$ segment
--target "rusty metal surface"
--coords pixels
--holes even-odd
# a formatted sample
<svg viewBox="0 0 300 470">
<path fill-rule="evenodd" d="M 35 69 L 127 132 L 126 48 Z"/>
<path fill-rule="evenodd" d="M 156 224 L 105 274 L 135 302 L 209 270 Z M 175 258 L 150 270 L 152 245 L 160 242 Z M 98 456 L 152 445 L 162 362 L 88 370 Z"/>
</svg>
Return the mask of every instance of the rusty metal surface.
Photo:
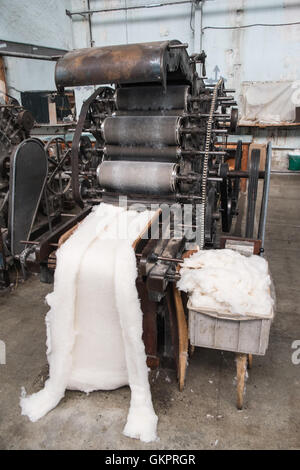
<svg viewBox="0 0 300 470">
<path fill-rule="evenodd" d="M 55 79 L 57 88 L 61 89 L 68 86 L 78 86 L 115 83 L 115 84 L 149 82 L 161 82 L 165 87 L 166 83 L 167 70 L 175 74 L 188 82 L 192 82 L 192 73 L 187 52 L 184 48 L 174 48 L 168 49 L 170 45 L 182 44 L 178 41 L 164 41 L 158 42 L 143 43 L 80 49 L 65 54 L 56 64 Z"/>
</svg>

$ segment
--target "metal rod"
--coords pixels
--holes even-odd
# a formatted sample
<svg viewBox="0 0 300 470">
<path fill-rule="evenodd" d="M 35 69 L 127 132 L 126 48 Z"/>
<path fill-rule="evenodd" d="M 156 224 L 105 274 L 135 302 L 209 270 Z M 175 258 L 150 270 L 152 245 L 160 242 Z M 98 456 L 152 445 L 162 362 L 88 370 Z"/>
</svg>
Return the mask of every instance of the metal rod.
<svg viewBox="0 0 300 470">
<path fill-rule="evenodd" d="M 223 91 L 226 93 L 234 93 L 237 91 L 234 89 L 224 89 Z M 205 84 L 206 87 L 210 88 L 214 88 L 216 84 L 216 83 L 212 84 Z"/>
<path fill-rule="evenodd" d="M 199 181 L 201 179 L 201 175 L 177 175 L 176 178 L 179 181 L 188 181 L 192 182 L 195 181 Z"/>
<path fill-rule="evenodd" d="M 66 10 L 66 15 L 70 17 L 74 15 L 91 15 L 97 13 L 113 12 L 120 11 L 124 11 L 140 9 L 149 8 L 156 8 L 160 7 L 185 4 L 189 4 L 193 2 L 193 0 L 186 0 L 184 1 L 176 1 L 165 3 L 159 3 L 144 5 L 139 5 L 127 7 L 111 8 L 107 9 L 93 10 L 85 10 L 75 11 L 71 12 L 70 10 Z"/>
<path fill-rule="evenodd" d="M 180 133 L 187 134 L 191 133 L 196 133 L 205 134 L 206 132 L 206 130 L 201 128 L 196 127 L 194 128 L 182 128 L 180 129 Z M 212 129 L 212 131 L 210 132 L 217 133 L 224 133 L 224 134 L 228 132 L 227 130 L 221 129 Z"/>
<path fill-rule="evenodd" d="M 115 102 L 115 98 L 114 97 L 112 98 L 102 98 L 96 101 L 103 102 Z"/>
<path fill-rule="evenodd" d="M 176 178 L 179 181 L 194 182 L 201 181 L 201 175 L 177 175 Z M 218 176 L 210 176 L 206 179 L 210 181 L 221 182 L 223 181 L 223 178 Z"/>
<path fill-rule="evenodd" d="M 188 48 L 188 44 L 186 43 L 180 43 L 182 44 L 177 44 L 169 45 L 168 48 L 171 49 L 184 48 Z"/>
<path fill-rule="evenodd" d="M 197 196 L 189 194 L 181 194 L 179 193 L 176 195 L 177 199 L 181 199 L 194 200 L 199 200 L 197 201 L 202 202 L 202 198 L 201 196 Z"/>
<path fill-rule="evenodd" d="M 187 117 L 192 117 L 197 118 L 208 117 L 206 118 L 210 117 L 210 115 L 205 113 L 190 113 L 185 116 Z M 230 120 L 231 118 L 231 117 L 228 113 L 224 114 L 215 113 L 214 115 L 213 113 L 213 118 L 217 118 L 226 119 Z"/>
<path fill-rule="evenodd" d="M 272 146 L 271 142 L 268 142 L 267 147 L 267 152 L 265 168 L 266 173 L 266 177 L 264 183 L 263 194 L 261 206 L 261 210 L 259 222 L 258 236 L 261 241 L 261 248 L 264 249 L 265 236 L 266 224 L 268 205 L 269 192 L 270 184 L 271 162 L 272 156 Z"/>
<path fill-rule="evenodd" d="M 20 241 L 19 243 L 23 244 L 38 245 L 41 243 L 37 241 L 33 241 L 27 240 L 25 241 Z M 58 243 L 49 243 L 49 246 L 57 247 L 59 246 Z"/>
<path fill-rule="evenodd" d="M 206 154 L 213 155 L 227 155 L 227 152 L 223 151 L 207 151 L 209 152 L 203 151 L 185 150 L 181 150 L 181 152 L 180 152 L 183 156 L 188 155 L 198 154 L 202 155 Z"/>
<path fill-rule="evenodd" d="M 151 261 L 151 256 L 153 259 L 153 261 L 159 260 L 164 261 L 180 263 L 183 263 L 184 261 L 183 259 L 179 258 L 175 258 L 165 257 L 157 255 L 154 253 L 153 253 L 146 258 L 150 259 L 148 260 Z M 143 255 L 140 253 L 136 253 L 136 257 L 141 258 Z"/>
<path fill-rule="evenodd" d="M 192 113 L 187 115 L 189 116 L 187 117 L 210 117 L 210 115 L 205 113 Z M 231 117 L 228 113 L 224 114 L 213 113 L 213 117 L 216 117 L 229 118 Z"/>
<path fill-rule="evenodd" d="M 91 19 L 91 15 L 88 15 L 89 34 L 90 43 L 90 47 L 94 47 L 94 45 L 95 41 L 93 40 L 92 27 Z M 89 10 L 90 8 L 90 0 L 87 0 L 87 4 Z"/>
<path fill-rule="evenodd" d="M 235 101 L 226 101 L 222 102 L 221 100 L 220 105 L 223 106 L 227 107 L 234 106 L 238 103 Z"/>
<path fill-rule="evenodd" d="M 279 171 L 273 170 L 269 173 L 276 175 L 283 175 L 281 176 L 288 175 L 298 175 L 299 177 L 299 172 L 298 170 L 292 171 L 293 170 L 283 171 Z M 273 148 L 274 150 L 274 147 Z"/>
<path fill-rule="evenodd" d="M 221 177 L 212 177 L 208 176 L 207 179 L 208 181 L 221 182 L 223 181 L 223 178 Z"/>
<path fill-rule="evenodd" d="M 218 99 L 216 100 L 221 101 L 231 101 L 235 98 L 231 96 L 221 96 L 216 98 Z"/>
<path fill-rule="evenodd" d="M 50 56 L 34 54 L 24 53 L 14 52 L 2 50 L 0 50 L 0 56 L 6 56 L 20 58 L 24 58 L 37 60 L 56 61 L 61 57 L 62 57 L 62 55 L 56 56 Z"/>
<path fill-rule="evenodd" d="M 227 177 L 232 178 L 237 178 L 235 177 L 244 178 L 249 178 L 249 173 L 248 171 L 238 170 L 232 170 L 227 173 Z M 261 179 L 265 177 L 265 171 L 259 171 L 258 177 Z"/>
</svg>

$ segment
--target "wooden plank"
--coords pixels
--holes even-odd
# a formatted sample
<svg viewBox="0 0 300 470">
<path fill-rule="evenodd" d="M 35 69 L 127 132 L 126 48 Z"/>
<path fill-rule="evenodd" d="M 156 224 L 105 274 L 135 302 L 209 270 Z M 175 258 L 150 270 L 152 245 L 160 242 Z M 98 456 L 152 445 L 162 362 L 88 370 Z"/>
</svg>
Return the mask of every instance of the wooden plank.
<svg viewBox="0 0 300 470">
<path fill-rule="evenodd" d="M 228 240 L 239 241 L 242 243 L 243 241 L 253 243 L 254 247 L 253 254 L 258 255 L 259 255 L 261 246 L 261 240 L 253 239 L 249 238 L 232 236 L 222 235 L 220 238 L 220 248 L 223 249 L 225 248 L 226 242 Z"/>
<path fill-rule="evenodd" d="M 242 153 L 241 170 L 243 171 L 247 171 L 248 165 L 249 145 L 250 144 L 243 144 L 242 147 Z M 241 178 L 240 183 L 240 188 L 241 192 L 245 192 L 247 187 L 247 178 Z"/>
<path fill-rule="evenodd" d="M 142 336 L 145 347 L 145 351 L 147 358 L 147 365 L 152 369 L 156 369 L 159 365 L 158 349 L 157 332 L 157 303 L 153 301 L 149 300 L 146 284 L 142 279 L 137 279 L 136 285 L 138 292 L 139 297 L 141 304 L 141 309 L 143 313 L 143 336 Z"/>
<path fill-rule="evenodd" d="M 237 372 L 237 407 L 240 411 L 243 407 L 244 396 L 245 386 L 245 382 L 247 363 L 247 354 L 237 354 L 236 358 Z"/>
<path fill-rule="evenodd" d="M 56 125 L 57 123 L 57 118 L 56 105 L 55 101 L 51 101 L 51 99 L 49 96 L 48 103 L 49 120 L 49 124 L 52 125 Z"/>
<path fill-rule="evenodd" d="M 178 370 L 179 390 L 182 391 L 184 387 L 185 381 L 186 372 L 188 355 L 188 330 L 182 300 L 180 291 L 176 287 L 175 282 L 173 285 L 173 292 L 176 312 L 178 332 L 178 345 L 179 349 L 178 360 Z"/>
<path fill-rule="evenodd" d="M 173 351 L 173 355 L 176 366 L 177 372 L 177 379 L 179 376 L 179 344 L 178 327 L 176 317 L 175 299 L 174 298 L 172 286 L 169 283 L 166 290 L 166 302 L 168 311 L 169 319 L 169 325 L 171 337 Z"/>
<path fill-rule="evenodd" d="M 1 90 L 4 94 L 7 93 L 7 86 L 6 79 L 5 64 L 4 59 L 1 55 L 0 57 L 0 92 Z M 8 102 L 8 97 L 4 95 L 3 96 L 1 92 L 1 102 L 3 99 L 4 103 L 6 103 Z"/>
</svg>

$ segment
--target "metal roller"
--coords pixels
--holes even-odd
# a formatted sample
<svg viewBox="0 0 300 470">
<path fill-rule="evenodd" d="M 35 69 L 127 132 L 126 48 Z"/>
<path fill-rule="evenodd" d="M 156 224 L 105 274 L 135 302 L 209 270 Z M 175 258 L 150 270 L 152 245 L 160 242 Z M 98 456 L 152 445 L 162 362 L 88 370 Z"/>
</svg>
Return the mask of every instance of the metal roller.
<svg viewBox="0 0 300 470">
<path fill-rule="evenodd" d="M 138 194 L 164 195 L 174 193 L 176 189 L 176 178 L 178 170 L 178 165 L 174 163 L 156 162 L 140 162 L 118 161 L 104 161 L 98 166 L 97 171 L 98 181 L 101 188 L 111 192 L 115 192 L 129 194 L 133 193 Z"/>
<path fill-rule="evenodd" d="M 165 92 L 162 86 L 149 86 L 131 87 L 117 88 L 115 96 L 117 109 L 121 111 L 149 111 L 181 109 L 186 110 L 187 108 L 189 86 L 184 85 L 170 85 Z"/>
<path fill-rule="evenodd" d="M 120 84 L 154 82 L 161 83 L 166 90 L 167 74 L 171 75 L 176 80 L 180 79 L 193 83 L 193 73 L 190 63 L 189 57 L 185 49 L 181 47 L 180 41 L 174 40 L 169 41 L 152 42 L 140 44 L 130 44 L 80 49 L 71 51 L 67 53 L 57 61 L 55 73 L 55 79 L 57 88 L 61 90 L 63 87 L 74 86 L 96 85 L 112 83 Z M 172 75 L 168 72 L 174 72 Z"/>
<path fill-rule="evenodd" d="M 127 146 L 107 145 L 105 148 L 105 155 L 113 160 L 121 160 L 142 161 L 140 160 L 149 161 L 172 161 L 176 162 L 179 157 L 181 152 L 179 147 L 169 146 L 159 148 L 136 146 Z"/>
<path fill-rule="evenodd" d="M 179 131 L 181 118 L 178 116 L 116 116 L 114 117 L 107 117 L 104 121 L 102 127 L 102 133 L 106 144 L 121 145 L 144 145 L 146 142 L 148 146 L 157 147 L 168 145 L 175 146 L 179 144 L 180 140 L 180 135 Z"/>
</svg>

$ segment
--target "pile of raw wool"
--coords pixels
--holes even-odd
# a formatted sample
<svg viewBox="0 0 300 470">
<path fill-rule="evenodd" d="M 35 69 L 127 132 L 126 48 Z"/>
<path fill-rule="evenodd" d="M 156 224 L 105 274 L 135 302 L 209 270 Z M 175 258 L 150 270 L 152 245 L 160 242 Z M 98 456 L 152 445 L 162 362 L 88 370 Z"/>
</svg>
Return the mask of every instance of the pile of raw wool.
<svg viewBox="0 0 300 470">
<path fill-rule="evenodd" d="M 271 279 L 269 274 L 267 261 L 258 255 L 245 256 L 235 251 L 228 249 L 215 250 L 200 251 L 185 259 L 180 271 L 181 277 L 177 284 L 179 289 L 189 294 L 191 303 L 194 308 L 211 309 L 225 311 L 237 315 L 247 315 L 266 316 L 270 315 L 273 305 L 273 300 L 270 294 Z"/>
</svg>

